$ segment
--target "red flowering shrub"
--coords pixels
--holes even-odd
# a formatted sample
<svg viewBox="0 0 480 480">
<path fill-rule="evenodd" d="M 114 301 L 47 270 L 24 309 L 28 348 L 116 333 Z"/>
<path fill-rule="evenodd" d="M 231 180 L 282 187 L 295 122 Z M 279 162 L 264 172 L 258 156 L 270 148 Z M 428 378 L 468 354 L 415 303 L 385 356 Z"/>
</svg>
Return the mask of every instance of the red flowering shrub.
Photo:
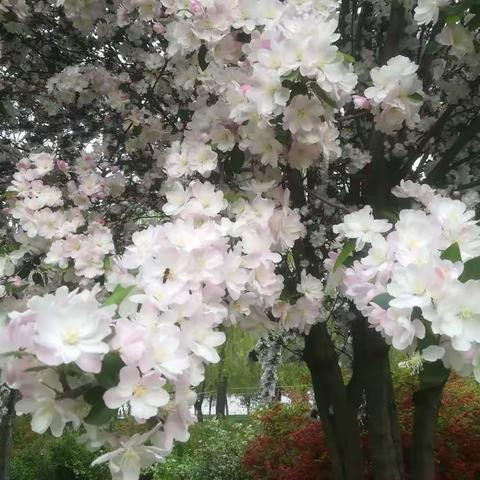
<svg viewBox="0 0 480 480">
<path fill-rule="evenodd" d="M 245 470 L 253 480 L 320 480 L 327 479 L 330 468 L 330 463 L 326 450 L 325 440 L 319 423 L 304 417 L 300 425 L 292 423 L 289 431 L 284 431 L 284 435 L 266 434 L 259 437 L 250 445 L 244 456 L 243 463 Z M 288 414 L 288 407 L 279 408 L 275 406 L 275 411 L 283 410 L 282 415 Z M 275 421 L 274 417 L 269 416 L 269 421 Z"/>
<path fill-rule="evenodd" d="M 254 440 L 244 454 L 243 465 L 246 473 L 253 480 L 328 480 L 330 476 L 330 466 L 325 439 L 320 423 L 309 418 L 309 407 L 306 400 L 289 406 L 278 404 L 259 413 L 258 418 L 264 432 Z M 480 477 L 480 396 L 478 386 L 461 378 L 454 377 L 447 384 L 440 414 L 437 438 L 437 471 L 436 480 L 475 480 Z M 406 462 L 405 467 L 408 473 L 409 467 L 413 405 L 411 398 L 414 385 L 402 384 L 397 390 L 397 398 L 400 420 L 403 431 L 404 450 Z M 361 440 L 368 460 L 367 438 L 365 434 Z M 369 477 L 367 464 L 366 478 Z"/>
</svg>

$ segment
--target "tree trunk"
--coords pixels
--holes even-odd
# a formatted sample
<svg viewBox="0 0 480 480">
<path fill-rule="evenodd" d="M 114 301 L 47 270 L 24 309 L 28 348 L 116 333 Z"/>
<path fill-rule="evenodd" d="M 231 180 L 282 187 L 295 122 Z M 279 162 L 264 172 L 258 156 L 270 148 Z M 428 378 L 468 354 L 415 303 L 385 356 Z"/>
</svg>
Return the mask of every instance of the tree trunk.
<svg viewBox="0 0 480 480">
<path fill-rule="evenodd" d="M 362 317 L 356 319 L 353 326 L 354 341 L 354 378 L 358 388 L 365 393 L 366 398 L 367 424 L 369 439 L 369 449 L 372 462 L 373 475 L 375 480 L 400 480 L 404 478 L 403 465 L 403 459 L 399 425 L 393 392 L 393 387 L 388 352 L 389 348 L 380 334 L 369 328 L 367 320 Z"/>
<path fill-rule="evenodd" d="M 200 392 L 198 393 L 197 398 L 194 404 L 194 411 L 198 422 L 203 422 L 203 413 L 202 408 L 205 396 L 205 382 L 204 380 L 201 384 L 200 388 Z"/>
<path fill-rule="evenodd" d="M 217 418 L 226 417 L 227 394 L 227 390 L 228 376 L 222 375 L 219 379 L 217 387 L 216 402 L 215 409 L 215 413 Z"/>
<path fill-rule="evenodd" d="M 444 388 L 444 384 L 420 390 L 414 393 L 413 398 L 415 407 L 412 446 L 412 476 L 413 480 L 434 480 L 435 476 L 435 451 L 434 451 L 437 420 Z"/>
<path fill-rule="evenodd" d="M 14 408 L 16 399 L 16 391 L 10 390 L 6 396 L 6 412 L 0 421 L 0 480 L 10 480 L 10 464 L 12 444 L 12 439 L 13 423 L 15 416 L 15 412 Z"/>
<path fill-rule="evenodd" d="M 332 465 L 333 480 L 363 480 L 363 462 L 359 428 L 357 420 L 357 410 L 349 400 L 346 388 L 343 382 L 342 373 L 338 363 L 338 357 L 325 324 L 318 324 L 313 326 L 305 341 L 304 357 L 311 374 L 316 403 L 327 444 Z"/>
<path fill-rule="evenodd" d="M 209 400 L 209 416 L 213 415 L 212 414 L 212 409 L 213 397 L 214 396 L 210 395 Z"/>
</svg>

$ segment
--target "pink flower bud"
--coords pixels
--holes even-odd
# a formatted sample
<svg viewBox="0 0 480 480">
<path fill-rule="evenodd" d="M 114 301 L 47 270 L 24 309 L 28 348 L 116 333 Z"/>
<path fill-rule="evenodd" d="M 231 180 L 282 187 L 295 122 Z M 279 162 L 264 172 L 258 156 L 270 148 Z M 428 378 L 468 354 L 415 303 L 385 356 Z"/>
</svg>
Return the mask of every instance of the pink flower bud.
<svg viewBox="0 0 480 480">
<path fill-rule="evenodd" d="M 57 160 L 56 164 L 58 169 L 64 173 L 66 173 L 68 170 L 68 166 L 67 162 L 66 162 L 62 160 Z"/>
<path fill-rule="evenodd" d="M 262 49 L 266 49 L 270 50 L 271 48 L 271 41 L 268 39 L 262 39 L 260 42 L 260 46 Z"/>
<path fill-rule="evenodd" d="M 191 3 L 190 9 L 194 15 L 199 16 L 203 14 L 203 8 L 199 1 L 197 0 L 192 0 Z"/>
<path fill-rule="evenodd" d="M 163 24 L 159 23 L 154 23 L 153 25 L 153 29 L 155 33 L 162 35 L 164 34 L 166 30 Z"/>
<path fill-rule="evenodd" d="M 245 95 L 251 90 L 252 86 L 248 84 L 245 84 L 241 86 L 241 90 L 243 94 L 244 95 Z"/>
<path fill-rule="evenodd" d="M 200 136 L 201 141 L 206 142 L 209 140 L 209 135 L 206 133 L 202 133 Z"/>
<path fill-rule="evenodd" d="M 10 278 L 9 280 L 12 285 L 17 288 L 21 287 L 23 282 L 22 283 L 22 279 L 17 275 L 15 276 Z"/>
<path fill-rule="evenodd" d="M 370 109 L 370 105 L 369 100 L 365 97 L 357 95 L 353 95 L 353 100 L 355 107 L 355 108 L 362 109 Z"/>
</svg>

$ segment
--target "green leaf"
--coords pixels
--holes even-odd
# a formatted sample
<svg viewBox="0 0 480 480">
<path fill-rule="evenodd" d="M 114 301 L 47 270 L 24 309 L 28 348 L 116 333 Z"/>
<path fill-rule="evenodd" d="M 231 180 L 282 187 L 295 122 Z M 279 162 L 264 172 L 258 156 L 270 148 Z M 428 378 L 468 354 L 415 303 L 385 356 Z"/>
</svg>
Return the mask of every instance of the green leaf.
<svg viewBox="0 0 480 480">
<path fill-rule="evenodd" d="M 455 262 L 462 261 L 461 254 L 459 246 L 457 242 L 454 242 L 453 244 L 449 246 L 446 250 L 443 251 L 441 255 L 441 259 L 448 260 L 452 262 Z"/>
<path fill-rule="evenodd" d="M 370 303 L 374 303 L 376 304 L 385 310 L 389 308 L 389 304 L 390 302 L 394 297 L 389 294 L 385 292 L 379 295 L 378 295 L 371 300 Z"/>
<path fill-rule="evenodd" d="M 111 256 L 108 256 L 108 255 L 104 257 L 103 266 L 103 267 L 105 271 L 110 271 L 112 263 L 111 260 Z"/>
<path fill-rule="evenodd" d="M 336 108 L 337 106 L 336 104 L 328 95 L 317 83 L 313 82 L 310 85 L 310 86 L 312 90 L 319 99 L 325 103 L 333 108 Z"/>
<path fill-rule="evenodd" d="M 135 287 L 133 286 L 125 288 L 120 285 L 117 285 L 111 295 L 105 299 L 104 303 L 103 301 L 103 306 L 115 305 L 119 305 L 128 295 L 133 289 Z"/>
<path fill-rule="evenodd" d="M 458 16 L 462 15 L 467 9 L 473 6 L 479 2 L 476 0 L 465 0 L 457 3 L 453 5 L 449 5 L 445 7 L 441 8 L 442 13 L 447 17 Z"/>
<path fill-rule="evenodd" d="M 202 71 L 205 71 L 209 64 L 206 60 L 206 56 L 208 52 L 208 50 L 205 44 L 202 44 L 198 52 L 198 62 L 200 67 Z"/>
<path fill-rule="evenodd" d="M 239 147 L 237 143 L 231 152 L 230 151 L 229 166 L 230 168 L 233 173 L 240 173 L 245 161 L 245 154 Z"/>
<path fill-rule="evenodd" d="M 464 269 L 462 274 L 460 275 L 459 279 L 463 284 L 469 280 L 480 280 L 480 257 L 476 257 L 471 259 L 464 263 Z"/>
<path fill-rule="evenodd" d="M 17 351 L 10 351 L 3 353 L 0 354 L 0 357 L 9 357 L 11 356 L 21 358 L 25 356 L 32 356 L 34 355 L 25 351 L 15 350 Z"/>
<path fill-rule="evenodd" d="M 473 31 L 480 27 L 480 14 L 477 13 L 472 19 L 468 22 L 467 27 L 470 31 Z"/>
<path fill-rule="evenodd" d="M 366 252 L 361 251 L 359 252 L 355 252 L 346 259 L 343 263 L 344 266 L 349 268 L 352 267 L 353 263 L 358 260 L 360 260 L 366 256 L 365 253 Z"/>
<path fill-rule="evenodd" d="M 292 136 L 290 131 L 288 130 L 284 130 L 281 125 L 276 125 L 275 128 L 275 138 L 283 145 L 289 149 L 292 143 Z"/>
<path fill-rule="evenodd" d="M 354 63 L 355 61 L 354 57 L 351 55 L 347 53 L 343 52 L 339 52 L 342 56 L 345 61 L 349 63 Z"/>
<path fill-rule="evenodd" d="M 446 368 L 441 360 L 437 360 L 436 362 L 424 362 L 422 370 L 419 375 L 420 383 L 420 390 L 422 390 L 440 386 L 444 384 L 447 380 L 450 372 L 450 370 Z"/>
<path fill-rule="evenodd" d="M 304 84 L 306 83 L 298 82 L 292 83 L 294 82 L 285 81 L 283 86 L 290 89 L 291 93 L 290 94 L 289 100 L 291 101 L 295 96 L 300 95 L 307 95 L 308 93 L 308 87 Z"/>
<path fill-rule="evenodd" d="M 142 129 L 143 129 L 141 125 L 137 125 L 132 128 L 132 135 L 137 136 L 138 136 L 142 133 Z"/>
<path fill-rule="evenodd" d="M 99 384 L 106 389 L 114 387 L 118 385 L 119 381 L 119 373 L 122 367 L 126 366 L 125 365 L 118 352 L 113 351 L 106 354 L 103 359 L 102 364 L 102 369 L 95 377 Z"/>
<path fill-rule="evenodd" d="M 438 53 L 443 47 L 442 45 L 438 43 L 433 40 L 430 40 L 427 45 L 425 51 L 425 53 L 432 56 Z"/>
<path fill-rule="evenodd" d="M 29 369 L 23 370 L 26 372 L 37 372 L 42 371 L 51 367 L 47 366 L 48 365 L 40 365 L 42 366 L 38 366 L 27 368 Z"/>
<path fill-rule="evenodd" d="M 417 103 L 421 103 L 425 100 L 424 99 L 422 95 L 418 93 L 414 93 L 414 94 L 409 95 L 409 99 Z"/>
<path fill-rule="evenodd" d="M 0 255 L 7 255 L 18 249 L 19 245 L 14 243 L 10 243 L 8 244 L 0 244 Z"/>
<path fill-rule="evenodd" d="M 338 256 L 335 262 L 333 270 L 335 272 L 339 267 L 343 265 L 345 261 L 350 255 L 353 251 L 356 243 L 354 239 L 349 239 L 344 245 L 342 250 Z"/>
<path fill-rule="evenodd" d="M 289 74 L 281 76 L 282 81 L 285 80 L 287 80 L 293 82 L 297 81 L 300 75 L 298 70 L 293 70 Z"/>
<path fill-rule="evenodd" d="M 381 209 L 380 208 L 379 213 L 382 217 L 390 220 L 396 223 L 399 219 L 398 213 L 394 211 L 386 209 Z"/>
<path fill-rule="evenodd" d="M 454 25 L 461 21 L 461 17 L 458 15 L 451 15 L 446 18 L 446 21 L 447 25 Z"/>
<path fill-rule="evenodd" d="M 242 198 L 243 197 L 239 194 L 235 192 L 228 192 L 224 194 L 224 198 L 230 203 L 233 203 L 238 200 Z"/>
<path fill-rule="evenodd" d="M 292 271 L 294 270 L 296 265 L 295 264 L 295 260 L 292 251 L 289 251 L 287 254 L 287 263 L 289 267 Z"/>
<path fill-rule="evenodd" d="M 421 351 L 432 345 L 438 345 L 440 337 L 434 334 L 431 328 L 431 324 L 429 322 L 423 321 L 421 314 L 418 318 L 422 320 L 425 327 L 425 335 L 423 339 L 417 339 L 418 350 Z"/>
<path fill-rule="evenodd" d="M 0 200 L 6 200 L 15 197 L 17 194 L 17 192 L 13 191 L 3 191 L 5 192 L 0 192 Z"/>
<path fill-rule="evenodd" d="M 89 413 L 84 419 L 85 423 L 96 425 L 102 425 L 109 422 L 117 413 L 117 410 L 109 409 L 105 404 L 103 400 L 103 394 L 107 391 L 103 388 L 98 386 L 89 390 L 84 396 L 85 401 L 92 407 Z"/>
</svg>

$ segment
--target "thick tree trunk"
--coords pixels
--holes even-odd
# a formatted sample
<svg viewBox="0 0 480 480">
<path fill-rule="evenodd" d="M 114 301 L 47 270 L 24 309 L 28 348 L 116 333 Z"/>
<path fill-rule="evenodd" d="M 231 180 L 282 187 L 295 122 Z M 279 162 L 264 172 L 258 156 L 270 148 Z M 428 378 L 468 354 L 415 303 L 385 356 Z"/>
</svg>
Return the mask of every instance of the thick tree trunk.
<svg viewBox="0 0 480 480">
<path fill-rule="evenodd" d="M 444 388 L 444 383 L 433 387 L 420 390 L 414 393 L 413 400 L 415 405 L 412 450 L 412 476 L 413 480 L 434 480 L 435 476 L 435 453 L 434 448 L 438 415 Z"/>
<path fill-rule="evenodd" d="M 16 399 L 16 391 L 12 390 L 5 396 L 6 398 L 6 410 L 5 414 L 0 421 L 0 480 L 10 480 L 10 465 L 12 442 L 13 421 L 15 417 L 15 412 L 14 408 Z"/>
<path fill-rule="evenodd" d="M 325 324 L 318 324 L 313 326 L 305 341 L 304 357 L 311 374 L 313 387 L 317 406 L 332 463 L 332 475 L 334 480 L 363 480 L 363 462 L 359 428 L 357 420 L 357 410 L 349 400 L 346 388 L 343 382 L 342 373 L 338 363 L 338 358 Z"/>
<path fill-rule="evenodd" d="M 365 318 L 356 318 L 353 329 L 354 337 L 354 377 L 358 388 L 365 393 L 369 447 L 373 472 L 375 480 L 400 480 L 404 478 L 402 449 L 401 445 L 400 430 L 393 392 L 393 387 L 388 352 L 389 348 L 382 337 L 369 327 Z"/>
</svg>

